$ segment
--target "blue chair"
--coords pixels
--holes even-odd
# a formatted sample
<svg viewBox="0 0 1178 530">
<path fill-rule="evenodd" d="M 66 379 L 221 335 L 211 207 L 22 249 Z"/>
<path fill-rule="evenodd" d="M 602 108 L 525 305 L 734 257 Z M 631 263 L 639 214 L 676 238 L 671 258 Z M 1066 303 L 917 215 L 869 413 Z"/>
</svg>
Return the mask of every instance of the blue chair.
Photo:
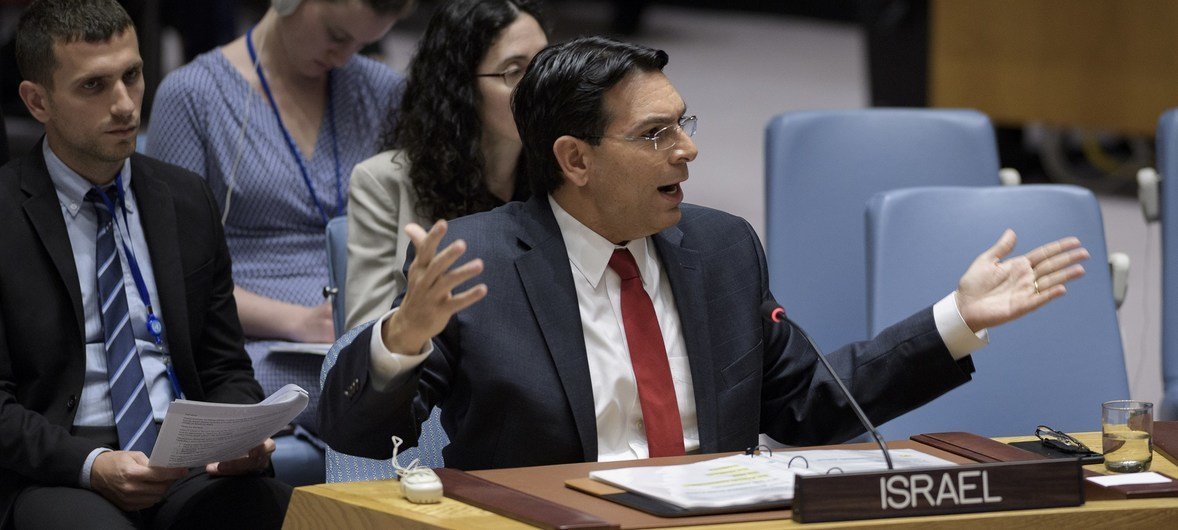
<svg viewBox="0 0 1178 530">
<path fill-rule="evenodd" d="M 347 248 L 347 217 L 337 217 L 330 220 L 327 226 L 327 247 L 331 284 L 328 289 L 334 296 L 332 301 L 333 317 L 337 340 L 325 357 L 320 376 L 321 388 L 329 371 L 335 363 L 341 349 L 348 347 L 365 325 L 346 331 L 344 327 L 345 306 L 344 295 L 346 280 Z M 389 460 L 375 460 L 345 454 L 326 447 L 326 477 L 328 482 L 342 482 L 385 479 L 395 477 L 396 473 Z M 433 468 L 445 466 L 441 450 L 450 442 L 440 422 L 440 409 L 435 407 L 427 420 L 423 422 L 417 446 L 399 453 L 398 458 L 404 465 L 416 458 L 420 459 L 421 464 Z"/>
<path fill-rule="evenodd" d="M 1040 423 L 1065 431 L 1099 431 L 1102 402 L 1130 397 L 1118 322 L 1110 284 L 1103 225 L 1099 205 L 1089 190 L 1067 185 L 1038 185 L 1007 188 L 934 187 L 896 190 L 875 195 L 867 205 L 868 316 L 873 334 L 930 304 L 955 289 L 959 278 L 975 257 L 994 243 L 1005 228 L 1013 228 L 1019 237 L 1014 256 L 1064 236 L 1076 235 L 1091 254 L 1086 276 L 1069 284 L 1067 295 L 1022 318 L 990 330 L 990 344 L 972 355 L 977 370 L 972 381 L 923 406 L 879 427 L 886 439 L 900 439 L 923 432 L 968 431 L 987 436 L 1031 434 Z"/>
<path fill-rule="evenodd" d="M 325 293 L 331 298 L 334 330 L 338 340 L 345 330 L 345 286 L 347 266 L 347 216 L 340 216 L 331 219 L 326 226 L 326 242 L 330 285 L 325 289 Z"/>
<path fill-rule="evenodd" d="M 821 348 L 832 349 L 868 337 L 865 299 L 863 204 L 876 192 L 906 187 L 933 185 L 986 186 L 1000 184 L 1000 171 L 993 128 L 987 116 L 972 110 L 868 109 L 858 110 L 793 112 L 779 115 L 768 124 L 766 142 L 767 211 L 766 245 L 772 291 L 794 320 L 807 329 Z M 1008 183 L 1017 183 L 1018 175 L 1014 170 L 1002 170 Z"/>
<path fill-rule="evenodd" d="M 1161 347 L 1164 396 L 1158 415 L 1160 419 L 1178 420 L 1178 109 L 1170 109 L 1159 118 L 1156 142 L 1157 166 L 1162 182 L 1160 189 L 1160 218 L 1162 225 L 1162 309 L 1161 314 L 1162 330 Z"/>
</svg>

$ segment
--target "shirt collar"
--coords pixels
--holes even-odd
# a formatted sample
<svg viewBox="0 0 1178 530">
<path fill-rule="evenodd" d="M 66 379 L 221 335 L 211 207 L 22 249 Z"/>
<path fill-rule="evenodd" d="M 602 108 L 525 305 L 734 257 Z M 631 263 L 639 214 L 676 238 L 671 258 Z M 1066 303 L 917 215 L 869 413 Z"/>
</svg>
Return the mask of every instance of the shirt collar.
<svg viewBox="0 0 1178 530">
<path fill-rule="evenodd" d="M 91 182 L 67 166 L 52 150 L 47 141 L 42 141 L 42 148 L 43 156 L 52 182 L 57 192 L 60 202 L 71 217 L 76 217 L 85 201 L 85 196 L 93 186 Z M 131 198 L 130 187 L 131 175 L 129 158 L 124 161 L 121 172 L 123 190 L 127 200 L 125 206 L 129 214 L 133 212 L 134 202 Z"/>
<path fill-rule="evenodd" d="M 570 261 L 576 271 L 583 275 L 595 290 L 603 278 L 614 250 L 622 247 L 615 245 L 579 221 L 565 210 L 549 195 L 548 200 L 564 240 Z M 644 287 L 649 288 L 658 284 L 660 271 L 655 248 L 649 242 L 649 237 L 629 241 L 625 246 L 635 258 Z"/>
</svg>

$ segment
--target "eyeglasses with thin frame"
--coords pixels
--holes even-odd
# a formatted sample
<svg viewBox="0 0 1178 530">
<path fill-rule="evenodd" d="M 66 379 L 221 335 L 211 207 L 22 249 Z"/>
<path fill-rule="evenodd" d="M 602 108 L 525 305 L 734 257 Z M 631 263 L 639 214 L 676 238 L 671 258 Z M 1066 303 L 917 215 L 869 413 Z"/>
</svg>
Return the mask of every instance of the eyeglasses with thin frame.
<svg viewBox="0 0 1178 530">
<path fill-rule="evenodd" d="M 681 132 L 688 137 L 693 137 L 696 132 L 698 119 L 696 115 L 687 115 L 679 118 L 675 124 L 669 125 L 649 134 L 634 136 L 623 136 L 587 135 L 582 137 L 586 139 L 598 139 L 611 138 L 629 141 L 648 141 L 652 143 L 654 150 L 659 151 L 669 150 L 677 145 L 679 140 L 677 132 Z"/>
<path fill-rule="evenodd" d="M 501 72 L 483 73 L 476 74 L 476 77 L 499 77 L 509 89 L 513 89 L 520 81 L 525 73 L 525 69 L 516 67 L 512 67 L 507 70 Z"/>
<path fill-rule="evenodd" d="M 1090 448 L 1074 437 L 1065 433 L 1040 424 L 1036 429 L 1035 435 L 1046 445 L 1070 454 L 1095 453 Z"/>
</svg>

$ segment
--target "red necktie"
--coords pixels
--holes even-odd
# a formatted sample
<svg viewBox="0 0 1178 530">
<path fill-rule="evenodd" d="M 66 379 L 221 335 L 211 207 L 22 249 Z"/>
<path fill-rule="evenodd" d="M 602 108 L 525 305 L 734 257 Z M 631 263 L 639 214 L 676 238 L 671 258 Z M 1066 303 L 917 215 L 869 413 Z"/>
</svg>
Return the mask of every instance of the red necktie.
<svg viewBox="0 0 1178 530">
<path fill-rule="evenodd" d="M 611 257 L 609 267 L 621 277 L 621 302 L 623 322 L 641 404 L 650 457 L 683 455 L 685 451 L 682 426 L 665 346 L 652 302 L 643 287 L 636 263 L 630 252 L 625 249 L 616 249 Z"/>
</svg>

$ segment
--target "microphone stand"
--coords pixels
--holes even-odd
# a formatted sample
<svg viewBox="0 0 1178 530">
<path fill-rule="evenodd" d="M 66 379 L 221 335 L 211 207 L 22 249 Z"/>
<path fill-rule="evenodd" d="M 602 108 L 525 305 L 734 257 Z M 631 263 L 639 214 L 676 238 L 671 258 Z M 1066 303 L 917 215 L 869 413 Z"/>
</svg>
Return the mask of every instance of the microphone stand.
<svg viewBox="0 0 1178 530">
<path fill-rule="evenodd" d="M 870 421 L 858 403 L 841 380 L 823 353 L 806 332 L 799 326 L 793 325 L 792 329 L 800 334 L 809 344 L 838 387 L 847 399 L 857 417 L 861 423 L 871 435 L 883 454 L 888 470 L 895 470 L 889 451 L 885 442 L 876 428 Z M 776 324 L 783 323 L 782 319 L 788 320 L 782 307 L 773 306 L 769 313 L 769 320 Z M 790 320 L 789 324 L 794 324 Z"/>
</svg>

